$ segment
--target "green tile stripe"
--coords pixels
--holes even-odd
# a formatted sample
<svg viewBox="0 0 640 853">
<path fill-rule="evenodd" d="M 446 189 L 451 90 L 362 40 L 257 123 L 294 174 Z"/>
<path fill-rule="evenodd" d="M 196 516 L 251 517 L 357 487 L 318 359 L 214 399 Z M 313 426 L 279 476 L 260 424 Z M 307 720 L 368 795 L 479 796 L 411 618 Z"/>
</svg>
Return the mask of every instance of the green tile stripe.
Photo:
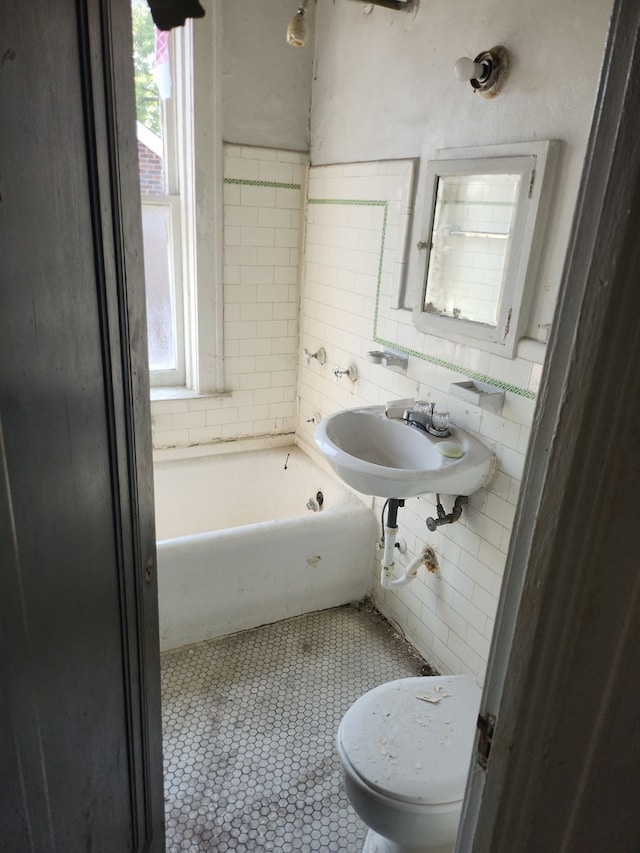
<svg viewBox="0 0 640 853">
<path fill-rule="evenodd" d="M 300 190 L 302 185 L 292 183 L 265 181 L 233 178 L 224 178 L 224 183 L 226 184 L 243 186 L 264 187 L 282 189 L 287 189 Z"/>
<path fill-rule="evenodd" d="M 471 379 L 485 383 L 500 390 L 507 391 L 527 399 L 536 399 L 537 393 L 532 391 L 515 386 L 484 374 L 455 364 L 442 359 L 419 352 L 387 340 L 378 335 L 377 330 L 384 247 L 386 236 L 386 229 L 388 205 L 387 200 L 327 199 L 317 199 L 308 199 L 309 204 L 372 206 L 384 208 L 380 255 L 378 267 L 378 274 L 374 318 L 373 340 L 377 343 L 429 363 L 452 371 Z"/>
<path fill-rule="evenodd" d="M 536 392 L 518 387 L 481 373 L 461 366 L 436 357 L 427 355 L 411 349 L 386 340 L 380 337 L 374 337 L 375 342 L 432 364 L 441 367 L 463 375 L 470 379 L 482 382 L 497 388 L 497 389 L 510 392 L 527 399 L 536 399 Z"/>
<path fill-rule="evenodd" d="M 347 199 L 311 199 L 307 200 L 309 204 L 320 205 L 340 205 L 363 206 L 388 207 L 388 202 L 385 200 L 369 200 Z"/>
</svg>

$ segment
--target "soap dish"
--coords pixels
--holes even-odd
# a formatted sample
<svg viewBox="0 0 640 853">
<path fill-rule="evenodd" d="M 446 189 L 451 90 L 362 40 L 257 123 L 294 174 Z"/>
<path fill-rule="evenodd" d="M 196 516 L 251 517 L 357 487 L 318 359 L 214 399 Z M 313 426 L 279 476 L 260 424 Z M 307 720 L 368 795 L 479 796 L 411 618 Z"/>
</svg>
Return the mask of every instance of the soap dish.
<svg viewBox="0 0 640 853">
<path fill-rule="evenodd" d="M 471 404 L 485 409 L 498 414 L 502 409 L 504 398 L 504 391 L 499 390 L 489 384 L 476 381 L 469 380 L 461 382 L 451 383 L 449 387 L 449 393 L 453 396 L 462 399 Z"/>
</svg>

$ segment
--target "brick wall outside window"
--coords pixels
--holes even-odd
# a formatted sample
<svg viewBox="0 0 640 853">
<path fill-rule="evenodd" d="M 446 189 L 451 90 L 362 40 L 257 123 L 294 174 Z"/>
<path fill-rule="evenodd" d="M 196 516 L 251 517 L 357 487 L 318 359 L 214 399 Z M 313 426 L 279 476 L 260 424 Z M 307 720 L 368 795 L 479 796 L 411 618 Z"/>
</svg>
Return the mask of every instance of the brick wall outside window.
<svg viewBox="0 0 640 853">
<path fill-rule="evenodd" d="M 140 187 L 142 195 L 163 195 L 165 191 L 162 159 L 142 142 L 138 139 L 138 152 L 140 179 Z"/>
</svg>

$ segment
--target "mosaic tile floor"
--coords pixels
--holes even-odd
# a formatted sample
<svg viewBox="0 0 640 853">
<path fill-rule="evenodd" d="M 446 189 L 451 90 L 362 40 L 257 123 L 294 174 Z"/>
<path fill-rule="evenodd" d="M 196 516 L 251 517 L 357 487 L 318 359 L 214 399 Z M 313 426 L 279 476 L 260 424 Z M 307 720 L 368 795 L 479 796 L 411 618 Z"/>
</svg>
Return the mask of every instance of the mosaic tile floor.
<svg viewBox="0 0 640 853">
<path fill-rule="evenodd" d="M 425 663 L 373 608 L 347 606 L 304 616 L 164 654 L 162 660 L 167 853 L 178 851 L 277 851 L 281 853 L 359 853 L 367 830 L 352 810 L 341 788 L 339 764 L 334 747 L 335 732 L 345 711 L 362 693 L 387 680 L 420 674 Z"/>
</svg>

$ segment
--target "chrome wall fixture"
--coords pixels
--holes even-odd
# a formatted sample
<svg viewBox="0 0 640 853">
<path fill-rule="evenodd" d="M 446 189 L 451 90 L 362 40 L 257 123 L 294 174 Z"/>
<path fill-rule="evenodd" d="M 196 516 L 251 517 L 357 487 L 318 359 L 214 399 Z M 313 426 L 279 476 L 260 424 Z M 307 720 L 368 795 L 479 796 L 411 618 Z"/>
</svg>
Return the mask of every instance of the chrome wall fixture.
<svg viewBox="0 0 640 853">
<path fill-rule="evenodd" d="M 455 64 L 454 68 L 456 76 L 461 80 L 470 82 L 473 90 L 485 98 L 489 99 L 497 96 L 502 89 L 509 73 L 509 54 L 506 48 L 502 46 L 495 46 L 489 50 L 481 52 L 473 60 L 469 57 L 461 57 Z"/>
<path fill-rule="evenodd" d="M 324 365 L 326 362 L 326 352 L 323 346 L 318 349 L 314 354 L 306 347 L 303 352 L 306 365 L 310 365 L 312 359 L 316 359 L 320 365 Z"/>
<path fill-rule="evenodd" d="M 382 6 L 382 7 L 398 11 L 411 11 L 416 5 L 417 7 L 418 0 L 363 0 L 364 6 Z"/>
<path fill-rule="evenodd" d="M 308 29 L 305 17 L 309 0 L 302 0 L 295 14 L 289 23 L 287 30 L 286 39 L 288 44 L 294 47 L 301 47 L 305 45 L 308 39 Z M 418 8 L 419 0 L 358 0 L 365 8 L 365 13 L 371 12 L 373 6 L 380 6 L 397 11 L 411 11 Z"/>
</svg>

